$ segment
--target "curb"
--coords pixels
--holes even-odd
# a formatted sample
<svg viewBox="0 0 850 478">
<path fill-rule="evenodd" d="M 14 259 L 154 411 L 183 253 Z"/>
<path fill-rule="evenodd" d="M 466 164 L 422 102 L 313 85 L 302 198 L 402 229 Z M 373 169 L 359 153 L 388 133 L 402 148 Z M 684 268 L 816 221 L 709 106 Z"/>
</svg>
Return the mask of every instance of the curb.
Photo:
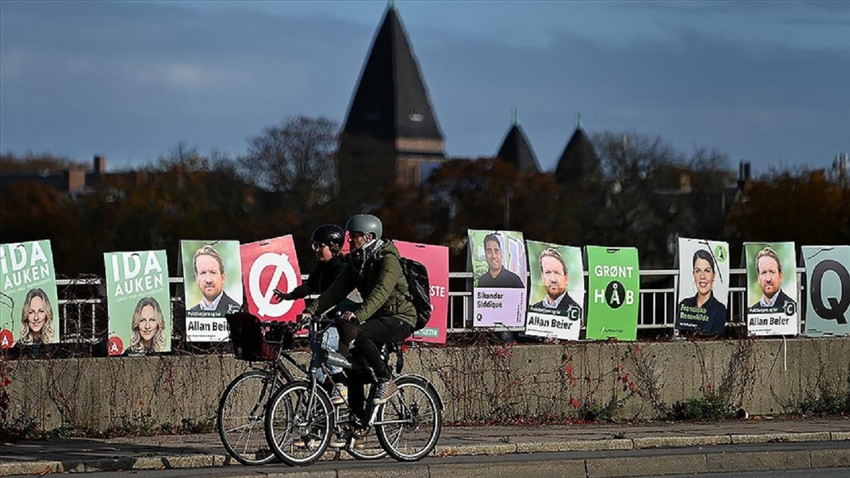
<svg viewBox="0 0 850 478">
<path fill-rule="evenodd" d="M 582 469 L 582 474 L 589 477 L 604 476 L 629 476 L 660 473 L 662 469 L 677 469 L 697 473 L 840 467 L 850 467 L 850 446 L 846 449 L 801 451 L 768 451 L 752 453 L 707 453 L 681 454 L 658 457 L 619 457 L 555 460 L 561 466 L 553 468 L 562 475 L 565 469 Z M 525 442 L 469 445 L 438 445 L 431 456 L 439 457 L 520 454 L 550 452 L 575 452 L 697 447 L 714 445 L 807 442 L 837 442 L 850 441 L 850 432 L 816 432 L 811 433 L 733 434 L 729 435 L 650 437 L 630 439 L 574 440 L 529 443 Z M 227 455 L 215 454 L 196 454 L 192 455 L 165 455 L 158 457 L 123 458 L 59 461 L 54 460 L 11 463 L 0 463 L 0 476 L 19 475 L 40 475 L 50 473 L 81 473 L 136 470 L 190 469 L 239 465 Z M 460 465 L 435 463 L 427 465 L 431 476 L 458 476 L 456 471 L 450 473 L 449 468 Z M 348 460 L 353 458 L 344 453 L 326 455 L 328 460 Z M 241 472 L 244 476 L 257 476 L 260 468 L 244 467 Z M 538 468 L 534 468 L 536 476 L 549 476 Z M 363 471 L 363 476 L 374 477 L 373 472 Z M 354 476 L 349 469 L 345 476 Z M 291 473 L 284 474 L 289 477 L 296 476 Z M 264 476 L 273 476 L 267 473 L 259 473 Z"/>
</svg>

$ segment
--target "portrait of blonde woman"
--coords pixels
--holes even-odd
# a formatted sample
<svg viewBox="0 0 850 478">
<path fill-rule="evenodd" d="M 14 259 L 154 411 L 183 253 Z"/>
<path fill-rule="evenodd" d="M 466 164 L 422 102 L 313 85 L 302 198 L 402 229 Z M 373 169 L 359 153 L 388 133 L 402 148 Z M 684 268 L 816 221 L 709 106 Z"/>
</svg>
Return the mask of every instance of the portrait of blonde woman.
<svg viewBox="0 0 850 478">
<path fill-rule="evenodd" d="M 49 298 L 43 289 L 39 288 L 35 288 L 28 291 L 23 303 L 20 330 L 20 334 L 18 343 L 22 345 L 36 345 L 50 343 L 53 341 L 53 311 Z"/>
<path fill-rule="evenodd" d="M 143 297 L 136 305 L 132 318 L 130 344 L 125 352 L 126 355 L 141 355 L 164 351 L 166 344 L 165 320 L 159 302 L 152 297 Z"/>
</svg>

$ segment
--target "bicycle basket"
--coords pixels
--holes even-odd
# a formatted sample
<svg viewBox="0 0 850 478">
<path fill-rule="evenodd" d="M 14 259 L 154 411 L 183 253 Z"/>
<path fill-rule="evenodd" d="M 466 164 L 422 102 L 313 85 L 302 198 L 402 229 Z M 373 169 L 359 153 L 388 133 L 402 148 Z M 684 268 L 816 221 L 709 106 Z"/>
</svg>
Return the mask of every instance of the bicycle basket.
<svg viewBox="0 0 850 478">
<path fill-rule="evenodd" d="M 226 315 L 229 328 L 229 332 L 235 358 L 242 360 L 255 361 L 270 361 L 274 360 L 280 347 L 290 348 L 294 342 L 292 333 L 287 325 L 282 323 L 262 323 L 258 317 L 248 313 L 240 312 Z"/>
</svg>

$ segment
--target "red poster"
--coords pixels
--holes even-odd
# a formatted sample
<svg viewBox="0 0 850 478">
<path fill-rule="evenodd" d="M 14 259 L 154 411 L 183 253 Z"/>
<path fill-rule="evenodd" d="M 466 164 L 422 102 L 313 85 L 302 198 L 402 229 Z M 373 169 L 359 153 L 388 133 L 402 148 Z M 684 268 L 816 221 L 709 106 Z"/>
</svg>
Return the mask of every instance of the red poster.
<svg viewBox="0 0 850 478">
<path fill-rule="evenodd" d="M 414 334 L 414 339 L 426 342 L 445 344 L 449 301 L 449 274 L 448 247 L 443 246 L 419 244 L 395 240 L 394 242 L 402 256 L 421 262 L 428 270 L 430 286 L 430 297 L 433 308 L 432 316 L 427 326 Z"/>
<path fill-rule="evenodd" d="M 292 235 L 280 237 L 241 245 L 240 249 L 242 262 L 243 280 L 248 312 L 264 320 L 273 320 L 294 321 L 305 306 L 303 298 L 293 301 L 279 301 L 272 295 L 275 288 L 288 292 L 301 284 L 301 276 Z"/>
</svg>

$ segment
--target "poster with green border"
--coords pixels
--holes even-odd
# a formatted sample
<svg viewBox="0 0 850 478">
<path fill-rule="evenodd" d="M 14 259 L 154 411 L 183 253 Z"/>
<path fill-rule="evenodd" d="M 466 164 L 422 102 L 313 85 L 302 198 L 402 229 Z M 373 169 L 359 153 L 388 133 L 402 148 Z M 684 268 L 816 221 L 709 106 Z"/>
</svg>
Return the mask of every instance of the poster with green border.
<svg viewBox="0 0 850 478">
<path fill-rule="evenodd" d="M 806 286 L 807 296 L 805 318 L 805 335 L 812 337 L 845 336 L 850 335 L 850 245 L 838 246 L 802 246 L 802 255 L 806 270 Z"/>
<path fill-rule="evenodd" d="M 585 293 L 583 261 L 581 248 L 527 240 L 526 244 L 529 260 L 530 283 L 529 290 L 529 303 L 525 333 L 529 335 L 564 340 L 578 340 L 582 323 Z"/>
<path fill-rule="evenodd" d="M 746 260 L 747 280 L 747 330 L 749 335 L 799 335 L 798 308 L 798 295 L 795 246 L 794 242 L 749 242 L 744 244 L 744 252 Z"/>
<path fill-rule="evenodd" d="M 171 310 L 167 255 L 165 250 L 150 250 L 148 251 L 118 252 L 105 253 L 104 257 L 107 298 L 109 336 L 107 349 L 109 356 L 132 355 L 142 355 L 170 351 L 173 325 Z"/>
<path fill-rule="evenodd" d="M 243 290 L 240 243 L 232 240 L 182 240 L 180 244 L 181 250 L 181 260 L 184 282 L 184 296 L 186 312 L 186 339 L 190 342 L 220 342 L 229 340 L 229 330 L 225 314 L 239 311 L 243 302 Z M 197 253 L 199 263 L 208 264 L 196 273 L 194 260 Z"/>
<path fill-rule="evenodd" d="M 612 338 L 631 342 L 636 339 L 637 323 L 639 308 L 639 289 L 640 283 L 638 250 L 634 248 L 624 248 L 593 246 L 587 246 L 588 280 L 588 302 L 586 338 L 604 340 Z"/>
<path fill-rule="evenodd" d="M 59 342 L 59 306 L 51 244 L 49 240 L 40 240 L 20 243 L 9 243 L 0 245 L 0 282 L 3 296 L 0 302 L 0 348 L 9 348 L 19 341 L 23 345 L 34 345 Z"/>
</svg>

